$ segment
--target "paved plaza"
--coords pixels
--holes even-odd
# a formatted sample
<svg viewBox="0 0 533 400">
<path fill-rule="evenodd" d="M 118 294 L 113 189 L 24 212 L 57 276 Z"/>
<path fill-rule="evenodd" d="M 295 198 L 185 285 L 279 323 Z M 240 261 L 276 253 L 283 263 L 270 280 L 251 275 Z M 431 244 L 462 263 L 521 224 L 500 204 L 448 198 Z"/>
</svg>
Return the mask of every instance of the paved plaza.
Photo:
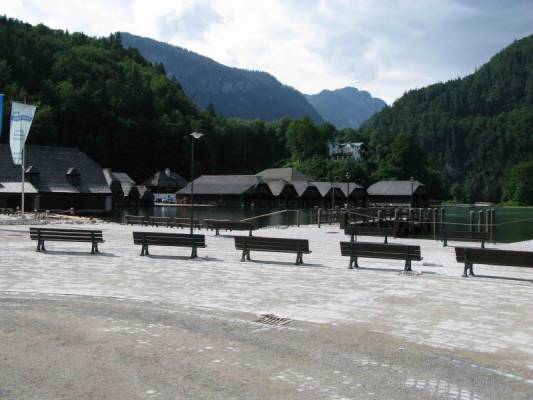
<svg viewBox="0 0 533 400">
<path fill-rule="evenodd" d="M 76 320 L 83 321 L 87 337 L 78 338 L 80 343 L 101 344 L 112 352 L 114 340 L 119 340 L 124 351 L 131 345 L 132 354 L 156 348 L 152 367 L 155 374 L 158 364 L 173 361 L 154 338 L 169 334 L 190 362 L 181 366 L 183 374 L 192 373 L 190 387 L 185 380 L 178 385 L 182 388 L 201 386 L 201 378 L 215 366 L 236 377 L 245 364 L 267 362 L 267 371 L 251 367 L 249 385 L 256 386 L 256 390 L 238 392 L 235 377 L 229 379 L 226 397 L 215 393 L 208 380 L 190 397 L 170 394 L 161 387 L 147 389 L 127 398 L 212 398 L 251 398 L 398 399 L 439 398 L 474 399 L 533 398 L 533 271 L 526 269 L 476 265 L 477 278 L 462 278 L 462 265 L 455 262 L 453 247 L 443 248 L 439 241 L 394 238 L 392 242 L 421 245 L 423 259 L 413 263 L 414 274 L 402 274 L 403 262 L 397 261 L 360 259 L 360 270 L 347 270 L 348 258 L 340 256 L 339 241 L 348 239 L 334 226 L 258 230 L 256 236 L 309 238 L 312 254 L 304 255 L 304 266 L 293 266 L 295 255 L 252 252 L 252 262 L 242 263 L 229 234 L 215 237 L 213 232 L 206 232 L 207 249 L 199 249 L 200 258 L 190 261 L 187 249 L 154 247 L 150 257 L 139 257 L 140 248 L 132 244 L 132 230 L 171 231 L 166 228 L 142 228 L 102 222 L 93 226 L 103 230 L 106 242 L 100 246 L 102 255 L 89 255 L 90 244 L 48 242 L 46 253 L 35 253 L 36 242 L 30 242 L 27 226 L 0 226 L 2 253 L 0 260 L 0 317 L 8 322 L 0 332 L 0 337 L 20 352 L 0 353 L 17 370 L 26 372 L 29 367 L 15 360 L 33 348 L 6 327 L 28 334 L 37 322 L 44 332 L 56 325 L 65 339 L 77 333 Z M 214 354 L 208 368 L 191 353 L 202 350 L 202 321 L 206 321 L 206 339 L 219 341 Z M 220 353 L 221 346 L 231 347 L 231 331 L 237 328 L 240 346 L 249 338 L 261 336 L 249 349 L 239 347 L 239 356 L 230 357 L 230 350 Z M 272 314 L 294 320 L 283 328 L 273 328 L 253 322 L 262 314 Z M 531 250 L 533 241 L 488 247 Z M 39 343 L 34 346 L 45 357 L 49 348 L 62 348 L 60 343 Z M 289 346 L 294 353 L 284 362 L 283 346 Z M 190 331 L 181 323 L 188 318 L 195 328 Z M 319 364 L 322 351 L 325 365 Z M 302 342 L 308 334 L 309 346 Z M 10 396 L 0 390 L 0 398 Z M 185 345 L 178 345 L 182 334 Z"/>
</svg>

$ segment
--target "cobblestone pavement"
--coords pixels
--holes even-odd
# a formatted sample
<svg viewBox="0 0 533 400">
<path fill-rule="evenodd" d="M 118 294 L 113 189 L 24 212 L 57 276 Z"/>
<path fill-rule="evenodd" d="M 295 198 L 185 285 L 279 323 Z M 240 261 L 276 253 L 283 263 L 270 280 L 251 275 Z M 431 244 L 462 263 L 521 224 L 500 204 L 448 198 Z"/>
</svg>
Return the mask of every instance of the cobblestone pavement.
<svg viewBox="0 0 533 400">
<path fill-rule="evenodd" d="M 88 255 L 89 244 L 48 243 L 48 253 L 35 253 L 35 243 L 29 240 L 27 228 L 16 226 L 3 227 L 0 231 L 2 254 L 0 261 L 0 291 L 7 293 L 35 293 L 68 294 L 131 299 L 256 314 L 269 313 L 302 321 L 325 323 L 329 326 L 354 325 L 367 327 L 381 337 L 385 336 L 441 350 L 472 352 L 480 364 L 515 381 L 533 385 L 533 270 L 503 267 L 476 266 L 477 278 L 461 278 L 462 266 L 455 262 L 453 247 L 443 248 L 439 241 L 396 239 L 392 241 L 421 245 L 424 261 L 413 263 L 414 275 L 401 274 L 402 263 L 396 261 L 361 259 L 359 270 L 347 270 L 348 259 L 340 256 L 339 241 L 347 239 L 335 228 L 330 226 L 259 230 L 256 235 L 309 238 L 312 254 L 304 256 L 305 266 L 295 266 L 292 254 L 252 253 L 253 262 L 241 263 L 230 236 L 214 237 L 212 232 L 207 232 L 207 249 L 199 249 L 200 259 L 188 260 L 188 249 L 153 248 L 151 257 L 139 257 L 140 249 L 132 244 L 132 230 L 153 230 L 164 231 L 168 229 L 124 226 L 109 223 L 96 226 L 103 229 L 106 242 L 101 247 L 102 255 Z M 424 383 L 414 378 L 405 383 L 421 390 L 438 392 L 441 383 L 430 380 Z M 500 247 L 520 249 L 533 249 L 533 242 L 524 242 Z M 377 238 L 364 238 L 373 242 Z"/>
</svg>

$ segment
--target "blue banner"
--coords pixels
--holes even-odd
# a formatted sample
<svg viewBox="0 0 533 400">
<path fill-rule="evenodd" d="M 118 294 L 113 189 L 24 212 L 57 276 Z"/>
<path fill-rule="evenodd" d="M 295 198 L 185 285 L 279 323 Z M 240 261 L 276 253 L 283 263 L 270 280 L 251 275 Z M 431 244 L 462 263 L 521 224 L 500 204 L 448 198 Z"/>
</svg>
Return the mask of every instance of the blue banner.
<svg viewBox="0 0 533 400">
<path fill-rule="evenodd" d="M 2 134 L 2 124 L 3 118 L 2 120 L 3 114 L 3 105 L 4 95 L 2 94 L 0 94 L 0 138 Z"/>
</svg>

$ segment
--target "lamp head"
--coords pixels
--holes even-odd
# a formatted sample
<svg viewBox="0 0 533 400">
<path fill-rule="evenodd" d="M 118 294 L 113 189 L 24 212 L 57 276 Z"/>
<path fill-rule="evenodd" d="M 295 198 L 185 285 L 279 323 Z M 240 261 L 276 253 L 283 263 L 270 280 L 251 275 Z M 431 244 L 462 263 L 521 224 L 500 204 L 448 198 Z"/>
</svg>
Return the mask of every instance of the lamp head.
<svg viewBox="0 0 533 400">
<path fill-rule="evenodd" d="M 190 134 L 191 137 L 192 135 L 192 138 L 197 139 L 201 138 L 204 134 L 196 131 Z"/>
</svg>

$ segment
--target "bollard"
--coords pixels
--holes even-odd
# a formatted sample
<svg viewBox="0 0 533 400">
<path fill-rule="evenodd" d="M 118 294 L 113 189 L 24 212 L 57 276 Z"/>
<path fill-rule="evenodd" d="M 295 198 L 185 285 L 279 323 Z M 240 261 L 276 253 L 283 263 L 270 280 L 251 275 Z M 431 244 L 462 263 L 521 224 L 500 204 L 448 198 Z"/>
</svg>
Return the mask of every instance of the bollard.
<svg viewBox="0 0 533 400">
<path fill-rule="evenodd" d="M 436 240 L 437 236 L 437 225 L 438 209 L 434 208 L 436 209 L 432 209 L 432 221 L 433 235 L 433 239 Z"/>
<path fill-rule="evenodd" d="M 494 207 L 492 210 L 492 241 L 495 245 L 496 243 L 496 210 Z"/>
<path fill-rule="evenodd" d="M 399 232 L 399 211 L 400 210 L 396 209 L 394 211 L 394 223 L 395 233 L 395 237 L 398 236 Z"/>
</svg>

